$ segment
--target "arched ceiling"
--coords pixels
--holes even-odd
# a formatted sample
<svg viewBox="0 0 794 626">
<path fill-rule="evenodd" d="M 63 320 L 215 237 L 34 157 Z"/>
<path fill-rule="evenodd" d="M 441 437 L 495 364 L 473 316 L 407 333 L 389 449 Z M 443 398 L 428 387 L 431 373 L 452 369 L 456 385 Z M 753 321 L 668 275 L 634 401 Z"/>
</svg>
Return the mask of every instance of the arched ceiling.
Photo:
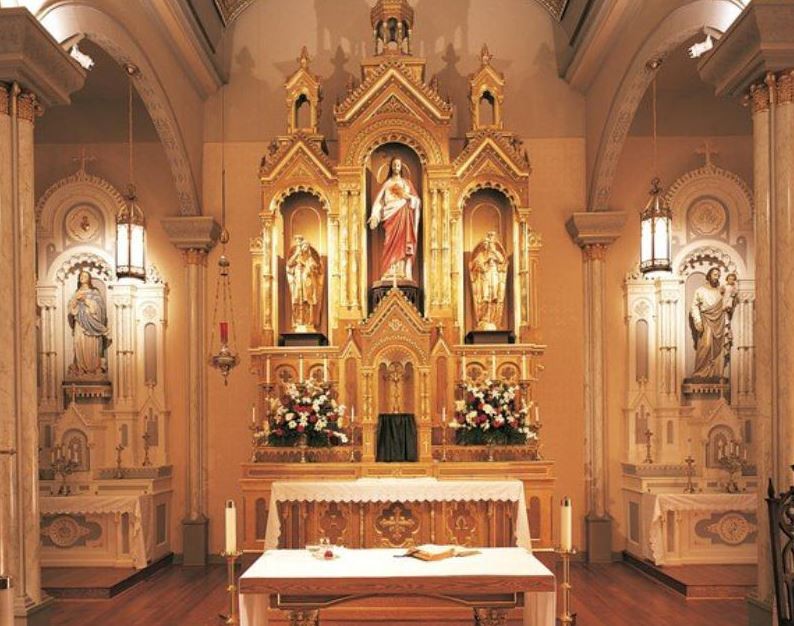
<svg viewBox="0 0 794 626">
<path fill-rule="evenodd" d="M 224 24 L 228 25 L 238 17 L 246 8 L 252 4 L 255 0 L 214 0 L 217 9 Z M 569 0 L 533 0 L 543 7 L 557 20 L 561 20 Z"/>
</svg>

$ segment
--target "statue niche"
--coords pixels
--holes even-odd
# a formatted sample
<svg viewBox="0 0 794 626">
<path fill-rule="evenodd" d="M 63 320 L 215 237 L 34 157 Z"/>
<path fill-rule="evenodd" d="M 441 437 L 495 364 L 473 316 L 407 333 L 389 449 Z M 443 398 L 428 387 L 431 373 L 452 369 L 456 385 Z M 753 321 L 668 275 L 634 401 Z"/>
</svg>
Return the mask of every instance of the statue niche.
<svg viewBox="0 0 794 626">
<path fill-rule="evenodd" d="M 374 289 L 370 310 L 375 307 L 387 289 L 396 284 L 405 291 L 410 300 L 421 310 L 418 295 L 423 276 L 423 239 L 421 230 L 422 200 L 422 169 L 420 160 L 409 147 L 396 143 L 389 143 L 377 148 L 371 156 L 367 170 L 368 224 L 368 265 L 369 283 Z"/>
<path fill-rule="evenodd" d="M 71 330 L 73 359 L 67 370 L 67 380 L 106 380 L 108 371 L 106 351 L 110 343 L 105 295 L 99 287 L 105 288 L 100 281 L 92 277 L 86 269 L 80 269 L 77 274 L 77 287 L 68 302 L 67 315 L 68 323 Z"/>
<path fill-rule="evenodd" d="M 287 345 L 293 340 L 305 341 L 313 337 L 321 342 L 327 332 L 326 297 L 325 291 L 327 266 L 326 238 L 326 212 L 320 200 L 310 193 L 298 192 L 286 197 L 282 203 L 280 213 L 283 224 L 283 237 L 278 262 L 279 283 L 284 286 L 284 297 L 279 299 L 279 324 L 282 339 Z"/>
<path fill-rule="evenodd" d="M 466 341 L 470 343 L 506 343 L 512 340 L 513 322 L 508 312 L 513 310 L 512 297 L 512 208 L 508 199 L 499 190 L 483 189 L 471 195 L 464 203 L 464 265 L 466 269 L 465 286 L 467 294 L 465 306 L 466 326 L 469 331 Z"/>
</svg>

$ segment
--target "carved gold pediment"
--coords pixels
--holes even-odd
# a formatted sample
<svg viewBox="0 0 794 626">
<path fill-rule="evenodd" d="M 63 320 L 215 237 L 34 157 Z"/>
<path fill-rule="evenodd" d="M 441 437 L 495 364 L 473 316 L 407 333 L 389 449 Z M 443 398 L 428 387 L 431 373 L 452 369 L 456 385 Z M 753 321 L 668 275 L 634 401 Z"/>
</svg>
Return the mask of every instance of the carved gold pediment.
<svg viewBox="0 0 794 626">
<path fill-rule="evenodd" d="M 401 291 L 392 289 L 381 301 L 374 313 L 360 326 L 359 330 L 365 361 L 370 362 L 384 346 L 402 345 L 415 353 L 426 362 L 429 357 L 431 349 L 432 323 L 421 316 L 414 306 Z"/>
<path fill-rule="evenodd" d="M 407 66 L 398 59 L 386 61 L 377 67 L 357 88 L 353 89 L 343 101 L 335 107 L 336 122 L 340 125 L 349 125 L 361 117 L 367 118 L 374 114 L 383 102 L 382 96 L 387 91 L 404 94 L 400 100 L 404 103 L 408 100 L 416 103 L 432 123 L 448 123 L 452 115 L 452 106 L 447 102 L 429 85 L 415 78 Z"/>
<path fill-rule="evenodd" d="M 370 118 L 386 115 L 391 116 L 411 117 L 417 119 L 421 119 L 420 115 L 414 108 L 415 105 L 408 104 L 402 96 L 396 93 L 390 93 L 383 100 L 383 102 L 371 113 Z"/>
<path fill-rule="evenodd" d="M 264 184 L 276 181 L 288 183 L 290 179 L 311 180 L 321 177 L 329 185 L 336 179 L 333 162 L 321 150 L 319 141 L 301 134 L 297 134 L 275 143 L 270 152 L 263 158 L 260 170 L 260 181 Z"/>
<path fill-rule="evenodd" d="M 509 134 L 488 129 L 479 131 L 471 136 L 464 150 L 455 160 L 453 164 L 453 169 L 457 177 L 461 179 L 471 176 L 473 171 L 479 173 L 482 168 L 488 166 L 493 167 L 503 175 L 513 179 L 528 177 L 532 171 L 527 154 L 523 149 L 520 141 Z"/>
</svg>

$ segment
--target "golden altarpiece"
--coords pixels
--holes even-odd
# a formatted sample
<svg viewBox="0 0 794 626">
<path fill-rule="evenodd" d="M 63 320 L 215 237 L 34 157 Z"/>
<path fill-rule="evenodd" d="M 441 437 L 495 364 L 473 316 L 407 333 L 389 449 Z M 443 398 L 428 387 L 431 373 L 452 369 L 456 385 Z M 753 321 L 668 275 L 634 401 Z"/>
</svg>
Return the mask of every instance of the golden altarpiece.
<svg viewBox="0 0 794 626">
<path fill-rule="evenodd" d="M 516 478 L 523 481 L 534 545 L 550 547 L 554 463 L 542 460 L 538 445 L 504 446 L 490 452 L 483 447 L 454 445 L 447 425 L 463 383 L 497 378 L 517 384 L 524 401 L 530 401 L 542 367 L 537 288 L 540 235 L 530 228 L 529 161 L 518 137 L 503 128 L 504 77 L 492 65 L 488 49 L 483 46 L 480 69 L 470 77 L 471 128 L 462 151 L 452 156 L 450 136 L 454 107 L 439 94 L 436 80 L 426 80 L 426 61 L 410 53 L 414 12 L 405 0 L 380 0 L 371 11 L 376 55 L 362 61 L 360 82 L 349 84 L 346 96 L 333 107 L 338 143 L 335 156 L 330 155 L 318 127 L 321 98 L 320 79 L 313 74 L 305 47 L 296 71 L 286 82 L 287 134 L 274 140 L 261 161 L 261 235 L 252 240 L 252 367 L 259 383 L 258 415 L 268 415 L 284 384 L 310 378 L 329 381 L 348 410 L 350 445 L 310 450 L 305 464 L 298 449 L 259 445 L 254 424 L 254 453 L 243 469 L 246 550 L 261 550 L 273 480 L 313 480 L 395 476 L 482 479 Z M 389 546 L 426 541 L 507 545 L 512 539 L 508 512 L 492 503 L 475 502 L 461 507 L 417 507 L 410 530 L 391 537 L 384 516 L 395 514 L 389 507 L 351 504 L 345 509 L 317 502 L 280 508 L 279 515 L 289 518 L 282 541 L 288 548 L 332 533 L 340 515 L 357 517 L 331 538 L 351 546 Z M 407 234 L 413 245 L 412 266 L 380 267 L 390 243 L 371 220 L 394 170 L 398 159 L 419 227 Z M 416 462 L 378 462 L 376 441 L 379 415 L 398 412 L 416 417 Z M 481 264 L 499 284 L 495 287 L 477 273 L 477 254 L 486 249 L 494 251 L 494 262 Z M 478 306 L 473 294 L 490 293 L 493 304 Z M 309 275 L 311 289 L 295 287 Z"/>
</svg>

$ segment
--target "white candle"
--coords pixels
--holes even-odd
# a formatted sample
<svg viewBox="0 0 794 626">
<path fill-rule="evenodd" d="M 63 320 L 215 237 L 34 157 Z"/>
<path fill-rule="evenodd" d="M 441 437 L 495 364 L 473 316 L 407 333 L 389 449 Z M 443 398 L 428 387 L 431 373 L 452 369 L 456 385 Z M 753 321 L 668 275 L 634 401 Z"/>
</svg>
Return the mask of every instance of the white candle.
<svg viewBox="0 0 794 626">
<path fill-rule="evenodd" d="M 227 500 L 225 510 L 225 550 L 226 554 L 233 554 L 237 552 L 237 530 L 236 526 L 237 520 L 235 504 L 233 500 Z"/>
<path fill-rule="evenodd" d="M 466 354 L 463 354 L 462 359 L 462 368 L 461 379 L 465 381 L 466 379 L 466 373 L 467 359 L 465 355 Z"/>
<path fill-rule="evenodd" d="M 299 355 L 299 382 L 303 383 L 304 379 L 304 368 L 303 355 Z"/>
<path fill-rule="evenodd" d="M 351 409 L 351 423 L 352 425 L 355 421 L 355 406 L 352 406 Z"/>
<path fill-rule="evenodd" d="M 533 414 L 535 423 L 540 423 L 539 411 L 539 407 L 536 403 L 533 407 Z"/>
<path fill-rule="evenodd" d="M 255 425 L 256 423 L 256 405 L 252 403 L 251 420 L 252 424 Z"/>
<path fill-rule="evenodd" d="M 566 496 L 562 499 L 561 510 L 560 543 L 561 550 L 569 552 L 572 550 L 572 504 L 570 498 Z"/>
<path fill-rule="evenodd" d="M 446 408 L 444 405 L 442 408 L 442 425 L 445 426 L 446 426 Z"/>
<path fill-rule="evenodd" d="M 266 383 L 270 384 L 271 372 L 271 361 L 269 355 L 266 360 Z"/>
<path fill-rule="evenodd" d="M 522 380 L 527 380 L 527 361 L 526 354 L 522 354 L 521 369 Z"/>
<path fill-rule="evenodd" d="M 324 381 L 328 382 L 328 359 L 326 355 L 323 360 L 323 375 Z"/>
<path fill-rule="evenodd" d="M 491 363 L 492 367 L 491 368 L 491 376 L 492 380 L 496 380 L 496 358 L 495 353 L 492 354 Z"/>
</svg>

